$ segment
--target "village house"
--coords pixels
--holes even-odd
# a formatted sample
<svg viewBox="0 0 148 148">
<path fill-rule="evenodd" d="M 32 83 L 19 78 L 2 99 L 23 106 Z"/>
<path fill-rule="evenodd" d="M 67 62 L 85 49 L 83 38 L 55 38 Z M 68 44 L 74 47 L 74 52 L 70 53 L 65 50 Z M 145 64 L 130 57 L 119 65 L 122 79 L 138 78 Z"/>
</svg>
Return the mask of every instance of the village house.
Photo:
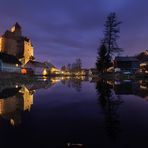
<svg viewBox="0 0 148 148">
<path fill-rule="evenodd" d="M 5 72 L 9 72 L 20 73 L 21 71 L 21 62 L 14 56 L 3 53 L 0 53 L 0 71 Z"/>
<path fill-rule="evenodd" d="M 148 72 L 148 50 L 147 50 L 143 52 L 142 52 L 136 56 L 137 58 L 138 60 L 139 58 L 140 64 L 140 72 L 145 73 L 147 74 Z"/>
<path fill-rule="evenodd" d="M 33 61 L 32 60 L 28 61 L 24 67 L 28 69 L 32 69 L 35 76 L 36 75 L 48 75 L 51 67 L 49 67 L 46 63 L 42 63 L 37 61 Z"/>
<path fill-rule="evenodd" d="M 114 70 L 115 72 L 119 72 L 125 74 L 132 74 L 136 72 L 138 69 L 139 71 L 140 64 L 138 59 L 134 57 L 115 57 L 114 64 Z"/>
<path fill-rule="evenodd" d="M 24 66 L 30 59 L 34 59 L 34 49 L 32 44 L 30 40 L 26 37 L 22 36 L 22 31 L 21 27 L 17 22 L 13 27 L 12 25 L 11 31 L 7 30 L 0 38 L 0 52 L 9 54 L 15 56 Z"/>
</svg>

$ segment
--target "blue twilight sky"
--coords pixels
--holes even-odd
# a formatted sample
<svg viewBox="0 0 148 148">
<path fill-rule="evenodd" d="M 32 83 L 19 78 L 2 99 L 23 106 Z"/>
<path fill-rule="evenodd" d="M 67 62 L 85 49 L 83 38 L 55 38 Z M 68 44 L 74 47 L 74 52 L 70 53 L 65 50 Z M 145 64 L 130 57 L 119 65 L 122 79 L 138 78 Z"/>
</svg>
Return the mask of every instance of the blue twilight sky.
<svg viewBox="0 0 148 148">
<path fill-rule="evenodd" d="M 119 42 L 120 47 L 124 49 L 123 55 L 134 55 L 137 53 L 148 49 L 148 0 L 0 0 L 0 34 L 3 34 L 5 30 L 10 28 L 16 21 L 19 22 L 23 29 L 23 34 L 31 39 L 35 48 L 35 56 L 37 60 L 48 61 L 59 67 L 64 64 L 71 63 L 77 58 L 81 58 L 83 63 L 83 67 L 94 67 L 96 58 L 97 48 L 99 46 L 99 42 L 102 37 L 104 28 L 103 26 L 107 15 L 111 12 L 116 12 L 119 20 L 123 22 L 121 25 L 121 30 Z"/>
</svg>

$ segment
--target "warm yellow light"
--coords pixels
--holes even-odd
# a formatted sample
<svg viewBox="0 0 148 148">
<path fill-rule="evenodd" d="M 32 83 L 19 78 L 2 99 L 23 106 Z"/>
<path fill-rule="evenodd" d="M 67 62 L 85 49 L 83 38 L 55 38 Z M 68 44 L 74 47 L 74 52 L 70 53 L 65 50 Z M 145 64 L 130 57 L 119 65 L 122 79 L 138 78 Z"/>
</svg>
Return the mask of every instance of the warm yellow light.
<svg viewBox="0 0 148 148">
<path fill-rule="evenodd" d="M 142 63 L 141 62 L 140 67 L 148 65 L 146 63 Z"/>
<path fill-rule="evenodd" d="M 15 124 L 15 123 L 14 119 L 10 119 L 10 122 L 13 127 Z"/>
<path fill-rule="evenodd" d="M 43 73 L 43 77 L 44 76 L 48 74 L 47 69 L 44 69 L 42 75 Z"/>
<path fill-rule="evenodd" d="M 140 88 L 144 90 L 148 89 L 147 88 L 146 86 L 140 85 Z"/>
<path fill-rule="evenodd" d="M 11 32 L 15 32 L 15 27 L 14 25 L 11 29 Z"/>
<path fill-rule="evenodd" d="M 51 73 L 53 73 L 59 71 L 59 70 L 55 68 L 51 68 Z"/>
<path fill-rule="evenodd" d="M 16 64 L 16 67 L 18 67 L 18 64 Z"/>
</svg>

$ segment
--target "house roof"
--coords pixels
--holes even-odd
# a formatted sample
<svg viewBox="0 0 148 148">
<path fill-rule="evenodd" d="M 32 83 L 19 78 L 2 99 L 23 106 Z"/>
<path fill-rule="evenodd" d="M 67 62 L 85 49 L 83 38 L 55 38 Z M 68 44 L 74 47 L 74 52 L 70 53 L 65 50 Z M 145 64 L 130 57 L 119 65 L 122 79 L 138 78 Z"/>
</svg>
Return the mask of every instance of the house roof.
<svg viewBox="0 0 148 148">
<path fill-rule="evenodd" d="M 142 62 L 148 61 L 148 50 L 144 51 L 146 52 L 142 52 L 135 57 L 140 60 Z"/>
<path fill-rule="evenodd" d="M 14 26 L 17 28 L 21 29 L 21 27 L 18 23 L 17 21 Z"/>
<path fill-rule="evenodd" d="M 134 57 L 130 57 L 126 56 L 128 57 L 115 57 L 115 61 L 138 61 L 136 62 L 140 61 L 136 58 Z"/>
<path fill-rule="evenodd" d="M 28 66 L 37 67 L 46 68 L 50 68 L 55 67 L 50 63 L 47 64 L 46 62 L 42 63 L 43 62 L 33 61 L 31 60 L 27 62 L 25 66 L 27 69 Z"/>
<path fill-rule="evenodd" d="M 21 63 L 15 56 L 9 55 L 5 53 L 2 53 L 1 51 L 0 56 L 0 60 L 4 63 L 14 64 L 18 64 L 21 65 Z"/>
</svg>

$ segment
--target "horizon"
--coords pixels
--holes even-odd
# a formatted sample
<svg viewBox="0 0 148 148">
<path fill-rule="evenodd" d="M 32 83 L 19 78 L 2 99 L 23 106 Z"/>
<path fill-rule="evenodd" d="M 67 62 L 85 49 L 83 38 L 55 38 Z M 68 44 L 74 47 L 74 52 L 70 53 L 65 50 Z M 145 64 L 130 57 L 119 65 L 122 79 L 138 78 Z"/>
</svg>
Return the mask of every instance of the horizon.
<svg viewBox="0 0 148 148">
<path fill-rule="evenodd" d="M 10 30 L 11 26 L 18 22 L 22 27 L 23 36 L 27 37 L 32 41 L 34 48 L 36 60 L 42 61 L 47 61 L 53 64 L 59 68 L 63 65 L 74 62 L 76 58 L 81 58 L 83 68 L 94 68 L 97 54 L 97 49 L 99 46 L 99 42 L 103 35 L 104 25 L 106 18 L 110 12 L 116 12 L 118 20 L 123 22 L 120 26 L 120 38 L 118 41 L 119 46 L 124 50 L 121 56 L 133 56 L 141 52 L 144 52 L 148 47 L 147 39 L 148 35 L 145 30 L 147 29 L 148 22 L 147 19 L 147 7 L 148 1 L 144 0 L 136 2 L 133 0 L 129 1 L 127 0 L 123 1 L 115 0 L 107 1 L 109 0 L 101 0 L 99 1 L 95 0 L 91 2 L 87 0 L 78 1 L 58 0 L 44 0 L 44 2 L 40 0 L 38 1 L 32 0 L 31 2 L 25 1 L 13 0 L 13 2 L 6 0 L 1 0 L 0 13 L 1 18 L 0 25 L 0 34 L 2 35 L 6 30 Z"/>
</svg>

